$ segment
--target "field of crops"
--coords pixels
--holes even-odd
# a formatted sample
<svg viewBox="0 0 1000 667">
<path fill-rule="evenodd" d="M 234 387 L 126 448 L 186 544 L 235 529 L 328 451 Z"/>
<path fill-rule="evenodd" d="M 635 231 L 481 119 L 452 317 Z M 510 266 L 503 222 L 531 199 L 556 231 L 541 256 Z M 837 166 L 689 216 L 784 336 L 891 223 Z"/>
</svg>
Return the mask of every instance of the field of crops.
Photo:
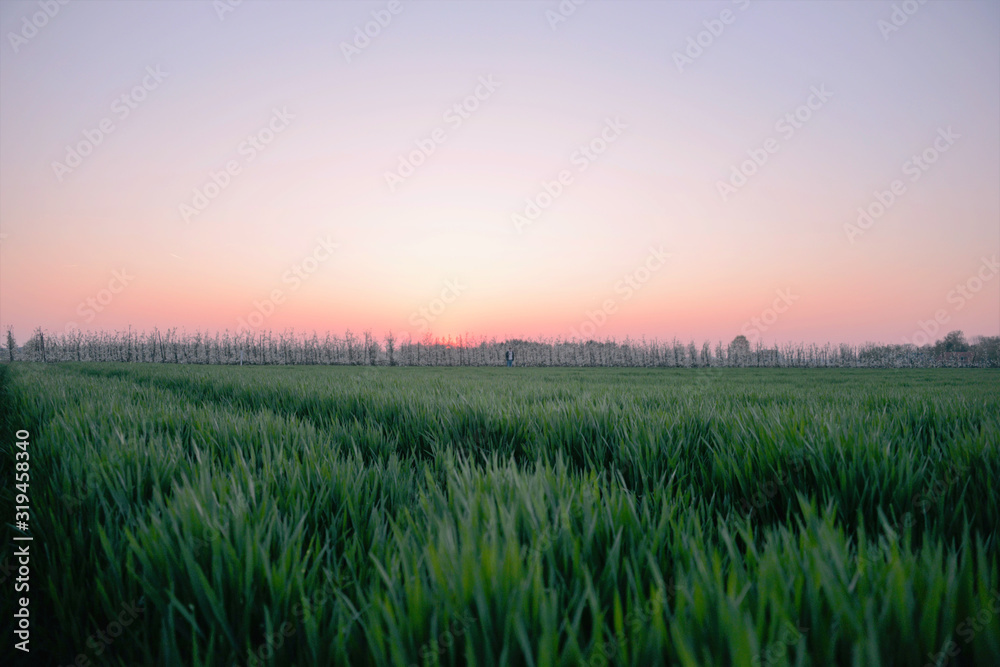
<svg viewBox="0 0 1000 667">
<path fill-rule="evenodd" d="M 1000 665 L 1000 371 L 968 369 L 898 370 L 263 367 L 17 363 L 1 365 L 3 507 L 13 520 L 15 430 L 30 431 L 32 664 L 85 665 L 657 665 Z M 5 612 L 5 655 L 11 649 L 10 615 Z M 3 563 L 10 562 L 13 542 L 5 538 Z"/>
</svg>

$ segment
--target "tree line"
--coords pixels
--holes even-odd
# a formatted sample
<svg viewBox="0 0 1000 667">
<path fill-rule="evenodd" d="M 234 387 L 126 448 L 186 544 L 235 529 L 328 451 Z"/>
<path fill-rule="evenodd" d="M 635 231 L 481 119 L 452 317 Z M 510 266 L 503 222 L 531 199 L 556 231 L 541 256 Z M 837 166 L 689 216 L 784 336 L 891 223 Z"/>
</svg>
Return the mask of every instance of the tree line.
<svg viewBox="0 0 1000 667">
<path fill-rule="evenodd" d="M 380 340 L 368 330 L 356 335 L 348 330 L 343 336 L 265 332 L 178 333 L 176 329 L 146 331 L 81 332 L 49 334 L 39 329 L 20 347 L 8 327 L 5 347 L 0 349 L 0 358 L 9 361 L 61 362 L 66 361 L 104 361 L 148 363 L 252 365 L 504 366 L 506 350 L 513 350 L 516 366 L 680 367 L 867 367 L 871 368 L 1000 367 L 1000 336 L 979 336 L 969 343 L 961 331 L 950 332 L 940 341 L 919 347 L 912 344 L 788 344 L 765 346 L 759 341 L 753 344 L 741 334 L 727 345 L 703 343 L 639 339 L 607 340 L 520 339 L 502 340 L 462 336 L 444 339 L 400 340 L 390 332 Z"/>
</svg>

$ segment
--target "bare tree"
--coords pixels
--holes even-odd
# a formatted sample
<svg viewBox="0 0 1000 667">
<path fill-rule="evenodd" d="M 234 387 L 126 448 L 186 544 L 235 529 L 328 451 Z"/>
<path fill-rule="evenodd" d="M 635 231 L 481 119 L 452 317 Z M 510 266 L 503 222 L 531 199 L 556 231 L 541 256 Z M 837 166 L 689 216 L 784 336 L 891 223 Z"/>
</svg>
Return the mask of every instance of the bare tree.
<svg viewBox="0 0 1000 667">
<path fill-rule="evenodd" d="M 7 341 L 6 341 L 9 359 L 10 363 L 14 361 L 14 351 L 16 347 L 16 342 L 13 335 L 13 331 L 12 326 L 8 326 L 7 329 Z"/>
<path fill-rule="evenodd" d="M 386 349 L 390 366 L 395 366 L 396 362 L 394 357 L 395 345 L 396 340 L 391 330 L 390 330 L 385 337 Z"/>
</svg>

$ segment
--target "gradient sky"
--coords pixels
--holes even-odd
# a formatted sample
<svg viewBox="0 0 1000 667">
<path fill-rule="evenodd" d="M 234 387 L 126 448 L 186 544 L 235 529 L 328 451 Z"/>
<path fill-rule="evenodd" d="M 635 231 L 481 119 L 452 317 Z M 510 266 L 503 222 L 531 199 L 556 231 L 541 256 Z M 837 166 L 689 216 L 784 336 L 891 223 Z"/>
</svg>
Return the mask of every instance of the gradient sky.
<svg viewBox="0 0 1000 667">
<path fill-rule="evenodd" d="M 961 328 L 968 336 L 1000 334 L 1000 275 L 991 265 L 1000 251 L 1000 2 L 926 2 L 902 22 L 890 2 L 587 2 L 557 23 L 560 2 L 401 2 L 393 15 L 387 2 L 209 2 L 0 2 L 0 322 L 23 341 L 33 328 L 235 330 L 242 320 L 278 331 L 392 330 L 402 337 L 467 333 L 490 336 L 648 337 L 727 341 L 748 327 L 762 342 L 902 342 L 938 316 L 940 332 Z M 723 197 L 718 184 L 764 146 L 778 147 L 741 187 Z M 231 161 L 239 170 L 203 210 L 186 218 L 182 210 Z M 519 228 L 512 219 L 565 171 L 566 183 L 536 219 Z M 393 189 L 385 179 L 422 141 L 435 150 Z M 898 179 L 901 193 L 867 229 L 849 227 Z M 349 59 L 343 49 L 374 16 L 392 19 Z M 793 131 L 778 123 L 809 101 L 814 89 L 830 92 Z M 68 173 L 55 167 L 88 135 L 101 141 Z M 603 134 L 614 139 L 591 161 L 577 151 Z M 245 142 L 270 126 L 282 129 L 258 152 Z M 448 111 L 478 90 L 481 97 L 464 119 Z M 680 68 L 676 59 L 699 35 L 704 48 Z M 937 160 L 922 171 L 909 160 L 927 151 Z M 772 314 L 779 291 L 791 297 Z M 651 248 L 670 257 L 652 262 Z"/>
</svg>

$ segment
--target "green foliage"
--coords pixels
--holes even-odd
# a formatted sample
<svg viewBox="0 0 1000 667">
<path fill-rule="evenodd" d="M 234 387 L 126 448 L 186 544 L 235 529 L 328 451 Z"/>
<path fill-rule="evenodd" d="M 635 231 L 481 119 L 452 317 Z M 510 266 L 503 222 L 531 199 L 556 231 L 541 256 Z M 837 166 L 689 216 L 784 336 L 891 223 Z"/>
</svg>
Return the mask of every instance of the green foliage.
<svg viewBox="0 0 1000 667">
<path fill-rule="evenodd" d="M 1000 496 L 1000 375 L 989 370 L 563 369 L 272 367 L 14 363 L 0 366 L 6 507 L 10 507 L 14 429 L 31 431 L 33 664 L 68 664 L 82 653 L 94 664 L 231 665 L 235 664 L 454 665 L 925 665 L 943 651 L 950 664 L 1000 664 Z M 138 599 L 145 610 L 108 646 L 92 639 Z"/>
</svg>

